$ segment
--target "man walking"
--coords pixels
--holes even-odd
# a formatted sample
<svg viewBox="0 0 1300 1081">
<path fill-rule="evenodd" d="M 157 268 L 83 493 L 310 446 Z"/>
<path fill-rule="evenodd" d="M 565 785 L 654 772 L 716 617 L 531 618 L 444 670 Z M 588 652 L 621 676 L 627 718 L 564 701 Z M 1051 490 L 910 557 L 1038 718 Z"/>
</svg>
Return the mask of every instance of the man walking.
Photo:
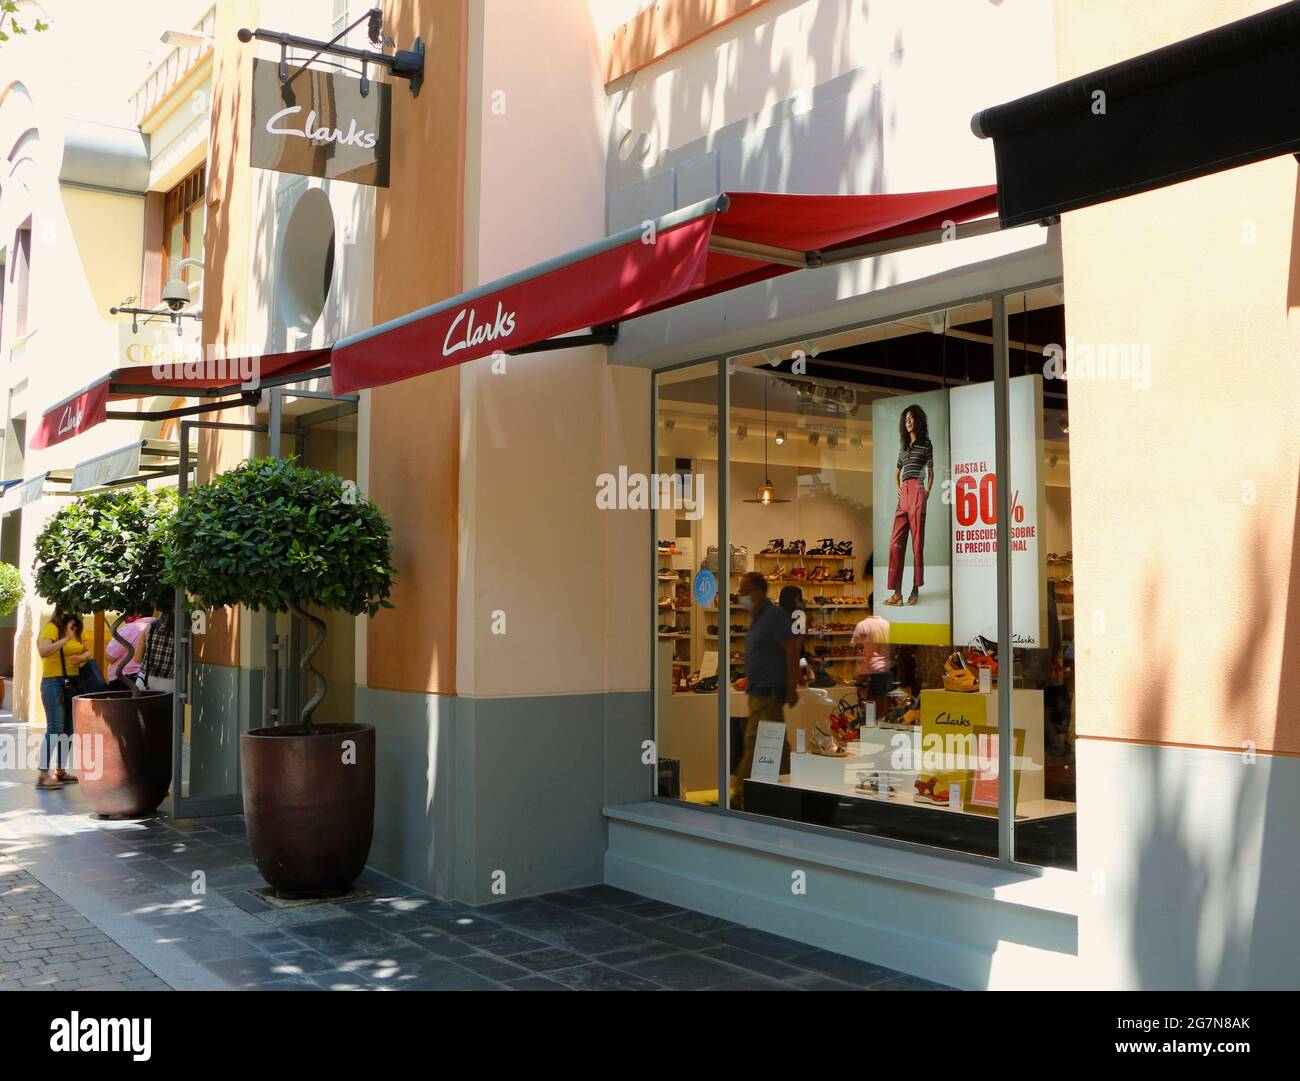
<svg viewBox="0 0 1300 1081">
<path fill-rule="evenodd" d="M 798 700 L 798 641 L 794 633 L 791 614 L 768 600 L 767 583 L 761 574 L 750 571 L 742 577 L 739 587 L 740 606 L 751 613 L 744 662 L 747 687 L 749 715 L 745 731 L 743 753 L 732 778 L 732 809 L 743 810 L 744 783 L 752 767 L 759 722 L 768 721 L 784 724 L 784 705 L 794 706 Z M 790 745 L 787 737 L 783 737 L 783 749 L 780 773 L 789 773 Z"/>
</svg>

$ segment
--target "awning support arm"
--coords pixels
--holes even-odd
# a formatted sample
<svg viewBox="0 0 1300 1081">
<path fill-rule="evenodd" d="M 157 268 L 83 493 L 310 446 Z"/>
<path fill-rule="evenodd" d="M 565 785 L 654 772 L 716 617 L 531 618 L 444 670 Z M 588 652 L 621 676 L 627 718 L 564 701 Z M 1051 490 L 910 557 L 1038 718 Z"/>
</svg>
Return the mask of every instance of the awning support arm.
<svg viewBox="0 0 1300 1081">
<path fill-rule="evenodd" d="M 1001 230 L 1002 226 L 997 216 L 953 225 L 949 228 L 940 228 L 906 236 L 889 238 L 820 253 L 822 265 L 834 265 L 870 257 L 927 246 L 935 243 L 989 234 Z"/>
<path fill-rule="evenodd" d="M 117 410 L 106 410 L 105 417 L 110 420 L 165 420 L 220 410 L 256 405 L 260 400 L 260 391 L 251 391 L 242 393 L 239 399 L 207 403 L 158 411 L 144 412 L 136 412 Z"/>
<path fill-rule="evenodd" d="M 547 339 L 504 352 L 508 355 L 519 355 L 592 345 L 612 346 L 618 340 L 619 332 L 618 323 L 592 327 L 590 333 L 569 335 Z"/>
<path fill-rule="evenodd" d="M 820 264 L 820 253 L 805 253 L 796 249 L 790 249 L 727 237 L 715 234 L 709 238 L 709 252 L 724 254 L 803 269 Z M 815 256 L 818 262 L 812 262 Z"/>
</svg>

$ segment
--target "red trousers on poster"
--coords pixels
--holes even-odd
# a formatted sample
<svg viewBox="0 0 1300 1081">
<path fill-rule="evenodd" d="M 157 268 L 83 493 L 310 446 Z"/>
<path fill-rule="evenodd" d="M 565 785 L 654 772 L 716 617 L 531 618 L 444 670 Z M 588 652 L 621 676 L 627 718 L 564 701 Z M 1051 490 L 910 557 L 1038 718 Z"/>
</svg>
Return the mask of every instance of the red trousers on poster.
<svg viewBox="0 0 1300 1081">
<path fill-rule="evenodd" d="M 895 592 L 901 591 L 905 555 L 909 534 L 911 535 L 914 565 L 913 589 L 924 585 L 923 553 L 924 549 L 927 493 L 919 479 L 909 479 L 902 482 L 889 545 L 888 588 Z"/>
</svg>

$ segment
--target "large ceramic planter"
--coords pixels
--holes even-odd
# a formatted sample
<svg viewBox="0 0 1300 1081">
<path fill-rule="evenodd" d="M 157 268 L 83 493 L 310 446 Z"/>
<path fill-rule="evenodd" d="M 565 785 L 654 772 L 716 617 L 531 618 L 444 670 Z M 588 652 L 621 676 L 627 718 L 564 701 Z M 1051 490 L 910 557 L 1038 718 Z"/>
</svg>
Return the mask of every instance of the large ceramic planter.
<svg viewBox="0 0 1300 1081">
<path fill-rule="evenodd" d="M 172 777 L 173 696 L 169 692 L 145 691 L 136 696 L 125 690 L 79 694 L 72 699 L 73 727 L 77 743 L 77 765 L 81 792 L 92 810 L 103 815 L 143 816 L 154 812 L 168 792 Z"/>
<path fill-rule="evenodd" d="M 375 733 L 372 726 L 316 724 L 308 736 L 299 724 L 255 729 L 241 735 L 240 745 L 244 815 L 248 839 L 258 870 L 278 894 L 290 895 L 345 892 L 364 869 L 372 838 L 375 795 Z"/>
</svg>

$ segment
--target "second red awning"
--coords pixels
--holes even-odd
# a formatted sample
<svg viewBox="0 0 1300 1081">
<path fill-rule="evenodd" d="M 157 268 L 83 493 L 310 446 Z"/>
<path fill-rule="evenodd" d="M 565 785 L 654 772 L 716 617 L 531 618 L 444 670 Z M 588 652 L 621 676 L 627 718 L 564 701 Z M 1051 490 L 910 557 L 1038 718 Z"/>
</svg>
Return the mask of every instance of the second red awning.
<svg viewBox="0 0 1300 1081">
<path fill-rule="evenodd" d="M 32 449 L 41 449 L 59 444 L 106 421 L 110 401 L 133 399 L 172 392 L 179 396 L 192 396 L 219 399 L 261 386 L 268 380 L 282 381 L 320 368 L 328 361 L 329 349 L 312 349 L 293 352 L 247 357 L 214 359 L 153 366 L 143 365 L 115 369 L 99 380 L 47 409 L 31 439 Z"/>
<path fill-rule="evenodd" d="M 996 187 L 980 187 L 891 195 L 839 196 L 727 193 L 624 233 L 380 325 L 336 343 L 331 358 L 332 387 L 337 394 L 376 387 L 500 352 L 508 352 L 590 327 L 612 324 L 800 269 L 816 267 L 858 246 L 912 236 L 993 214 L 996 210 Z"/>
</svg>

